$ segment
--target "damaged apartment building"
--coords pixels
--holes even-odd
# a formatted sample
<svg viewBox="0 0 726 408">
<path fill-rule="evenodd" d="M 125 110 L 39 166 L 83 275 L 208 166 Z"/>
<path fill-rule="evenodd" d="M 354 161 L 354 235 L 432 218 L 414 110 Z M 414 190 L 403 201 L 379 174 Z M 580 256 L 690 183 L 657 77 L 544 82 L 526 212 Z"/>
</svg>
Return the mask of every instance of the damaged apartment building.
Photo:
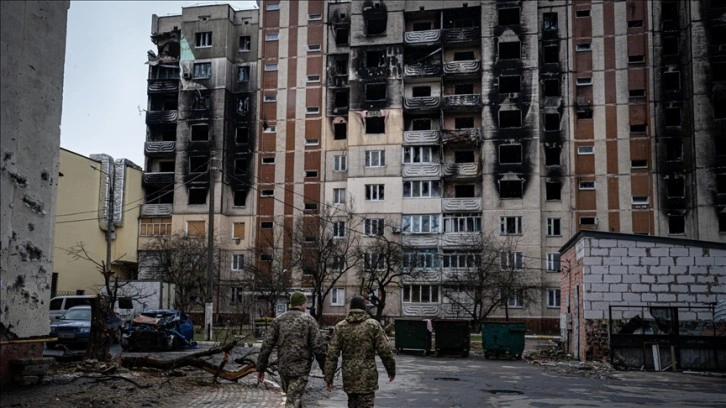
<svg viewBox="0 0 726 408">
<path fill-rule="evenodd" d="M 236 12 L 221 6 L 183 8 L 182 16 L 157 18 L 152 35 L 160 51 L 150 59 L 150 117 L 147 147 L 145 219 L 192 230 L 206 218 L 209 191 L 213 191 L 219 228 L 246 225 L 244 244 L 234 246 L 223 240 L 225 250 L 242 252 L 254 242 L 274 242 L 275 251 L 263 255 L 267 261 L 290 258 L 294 242 L 278 233 L 306 216 L 308 220 L 332 210 L 357 217 L 356 225 L 335 223 L 336 235 L 359 234 L 363 243 L 380 234 L 411 249 L 429 272 L 424 278 L 404 282 L 389 293 L 385 315 L 429 318 L 458 316 L 444 296 L 446 278 L 472 263 L 466 245 L 488 237 L 511 245 L 501 257 L 501 266 L 535 273 L 542 287 L 540 297 L 525 302 L 515 294 L 507 300 L 509 316 L 529 322 L 534 330 L 557 330 L 560 310 L 560 249 L 577 231 L 588 230 L 651 235 L 720 242 L 726 241 L 726 123 L 724 94 L 726 53 L 723 0 L 681 1 L 361 0 L 299 1 L 259 0 L 259 10 Z M 346 300 L 361 290 L 358 275 L 352 270 L 335 285 L 324 305 L 324 315 L 343 316 Z M 164 68 L 173 76 L 173 88 L 151 88 Z M 291 271 L 295 288 L 310 289 L 304 271 Z M 222 175 L 210 176 L 209 157 L 215 151 Z M 193 108 L 203 100 L 209 111 Z M 499 309 L 489 317 L 504 317 Z"/>
</svg>

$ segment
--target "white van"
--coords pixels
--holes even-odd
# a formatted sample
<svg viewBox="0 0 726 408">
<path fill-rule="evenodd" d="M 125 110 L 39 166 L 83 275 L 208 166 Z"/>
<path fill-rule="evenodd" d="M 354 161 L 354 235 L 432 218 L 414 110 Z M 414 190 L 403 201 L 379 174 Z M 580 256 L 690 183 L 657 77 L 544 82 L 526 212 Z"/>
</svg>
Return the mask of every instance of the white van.
<svg viewBox="0 0 726 408">
<path fill-rule="evenodd" d="M 86 305 L 90 305 L 91 299 L 95 297 L 94 295 L 69 295 L 65 296 L 59 296 L 55 297 L 50 300 L 50 309 L 49 316 L 51 321 L 58 319 L 64 314 L 67 309 L 75 306 Z"/>
<path fill-rule="evenodd" d="M 114 306 L 114 311 L 119 318 L 124 322 L 132 321 L 135 313 L 133 299 L 130 297 L 125 297 L 119 296 L 116 300 Z"/>
</svg>

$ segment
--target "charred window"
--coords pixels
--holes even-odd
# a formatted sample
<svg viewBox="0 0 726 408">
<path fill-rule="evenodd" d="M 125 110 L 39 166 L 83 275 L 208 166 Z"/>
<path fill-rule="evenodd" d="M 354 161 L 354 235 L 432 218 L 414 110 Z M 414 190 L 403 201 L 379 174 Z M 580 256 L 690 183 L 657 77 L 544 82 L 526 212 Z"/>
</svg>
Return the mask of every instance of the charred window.
<svg viewBox="0 0 726 408">
<path fill-rule="evenodd" d="M 545 145 L 544 149 L 545 155 L 545 166 L 555 166 L 560 165 L 560 159 L 561 147 L 558 145 L 553 145 L 551 146 Z"/>
<path fill-rule="evenodd" d="M 675 91 L 680 90 L 680 74 L 677 70 L 673 72 L 667 72 L 663 74 L 663 84 L 664 90 L 669 91 Z"/>
<path fill-rule="evenodd" d="M 561 191 L 562 183 L 558 181 L 549 181 L 545 183 L 546 191 L 546 201 L 557 201 L 561 200 Z"/>
<path fill-rule="evenodd" d="M 475 60 L 475 55 L 473 51 L 463 51 L 459 52 L 455 52 L 454 55 L 454 61 L 466 61 Z"/>
<path fill-rule="evenodd" d="M 718 62 L 716 63 L 712 63 L 711 66 L 712 77 L 713 81 L 726 81 L 726 62 Z"/>
<path fill-rule="evenodd" d="M 662 41 L 663 43 L 662 47 L 663 55 L 677 55 L 679 51 L 679 42 L 677 36 L 664 36 Z"/>
<path fill-rule="evenodd" d="M 458 84 L 454 86 L 454 94 L 459 95 L 470 95 L 475 93 L 474 90 L 474 85 L 472 84 Z"/>
<path fill-rule="evenodd" d="M 559 42 L 549 42 L 544 44 L 544 63 L 559 63 Z"/>
<path fill-rule="evenodd" d="M 560 90 L 559 79 L 547 79 L 543 81 L 544 83 L 544 97 L 554 97 L 561 96 Z"/>
<path fill-rule="evenodd" d="M 560 131 L 560 117 L 559 113 L 549 113 L 544 115 L 544 125 L 545 131 Z"/>
<path fill-rule="evenodd" d="M 557 30 L 558 28 L 558 17 L 557 13 L 543 13 L 543 30 L 547 31 L 550 30 Z"/>
<path fill-rule="evenodd" d="M 412 96 L 415 97 L 427 97 L 431 96 L 431 87 L 429 86 L 416 86 L 412 88 Z"/>
<path fill-rule="evenodd" d="M 685 217 L 682 215 L 668 215 L 669 234 L 676 235 L 680 235 L 685 233 Z"/>
<path fill-rule="evenodd" d="M 366 117 L 365 126 L 365 132 L 368 134 L 380 134 L 385 133 L 385 122 L 383 117 Z"/>
<path fill-rule="evenodd" d="M 473 185 L 456 185 L 454 188 L 454 193 L 456 198 L 468 198 L 475 197 L 475 186 Z"/>
<path fill-rule="evenodd" d="M 144 202 L 148 204 L 173 204 L 174 189 L 170 188 L 163 188 L 159 189 L 148 189 L 146 197 Z"/>
<path fill-rule="evenodd" d="M 250 51 L 251 47 L 251 37 L 249 36 L 240 36 L 239 39 L 239 51 L 242 52 Z"/>
<path fill-rule="evenodd" d="M 681 126 L 681 109 L 676 107 L 676 108 L 664 108 L 665 124 L 667 126 Z"/>
<path fill-rule="evenodd" d="M 721 156 L 726 156 L 726 139 L 722 138 L 717 138 L 715 141 L 715 149 L 716 155 Z"/>
<path fill-rule="evenodd" d="M 500 26 L 515 25 L 520 25 L 520 8 L 502 8 L 498 10 L 498 22 Z"/>
<path fill-rule="evenodd" d="M 237 127 L 236 130 L 235 142 L 238 144 L 248 144 L 249 142 L 249 129 L 246 127 Z"/>
<path fill-rule="evenodd" d="M 386 18 L 370 18 L 366 20 L 366 33 L 368 36 L 381 35 L 385 34 L 386 30 Z"/>
<path fill-rule="evenodd" d="M 412 25 L 413 31 L 424 31 L 431 30 L 432 28 L 432 23 L 430 22 L 414 22 Z"/>
<path fill-rule="evenodd" d="M 246 200 L 247 192 L 243 190 L 236 190 L 234 191 L 233 202 L 233 206 L 236 207 L 245 207 L 246 205 Z"/>
<path fill-rule="evenodd" d="M 192 173 L 207 172 L 208 159 L 206 156 L 189 156 L 189 172 Z"/>
<path fill-rule="evenodd" d="M 159 172 L 175 172 L 175 162 L 173 161 L 163 161 L 159 162 Z"/>
<path fill-rule="evenodd" d="M 465 129 L 474 128 L 474 118 L 472 117 L 456 117 L 454 123 L 455 121 L 455 128 L 458 129 Z"/>
<path fill-rule="evenodd" d="M 385 34 L 387 21 L 387 9 L 379 2 L 374 2 L 371 4 L 363 4 L 363 15 L 365 22 L 366 35 L 371 36 Z"/>
<path fill-rule="evenodd" d="M 682 160 L 682 143 L 678 140 L 671 140 L 666 141 L 666 161 L 673 161 L 677 162 Z"/>
<path fill-rule="evenodd" d="M 499 52 L 498 56 L 500 60 L 517 59 L 521 58 L 520 41 L 514 41 L 512 42 L 503 42 L 499 43 Z"/>
<path fill-rule="evenodd" d="M 668 1 L 662 3 L 661 8 L 662 6 L 662 18 L 664 21 L 675 20 L 678 18 L 678 5 L 676 1 Z"/>
<path fill-rule="evenodd" d="M 726 212 L 721 211 L 718 215 L 718 218 L 719 232 L 724 233 L 722 232 L 726 232 Z"/>
<path fill-rule="evenodd" d="M 431 130 L 432 128 L 432 123 L 431 119 L 412 119 L 411 123 L 411 127 L 413 131 L 426 130 Z"/>
<path fill-rule="evenodd" d="M 335 74 L 338 75 L 343 76 L 347 76 L 348 74 L 348 62 L 347 58 L 336 58 L 335 63 Z"/>
<path fill-rule="evenodd" d="M 726 96 L 720 94 L 714 96 L 713 102 L 714 118 L 717 119 L 722 119 L 726 118 Z"/>
<path fill-rule="evenodd" d="M 386 66 L 385 55 L 385 51 L 376 50 L 372 51 L 366 51 L 366 68 L 373 68 L 382 67 Z"/>
<path fill-rule="evenodd" d="M 333 125 L 334 129 L 334 139 L 337 140 L 343 140 L 347 139 L 347 123 L 343 122 L 339 122 L 341 123 L 336 123 Z"/>
<path fill-rule="evenodd" d="M 206 124 L 196 124 L 191 126 L 191 141 L 208 141 L 209 137 L 209 126 Z"/>
<path fill-rule="evenodd" d="M 201 188 L 193 187 L 188 189 L 188 204 L 193 205 L 206 204 L 207 192 L 207 188 Z"/>
<path fill-rule="evenodd" d="M 716 193 L 720 195 L 726 194 L 726 174 L 720 174 L 716 176 Z"/>
<path fill-rule="evenodd" d="M 386 83 L 372 83 L 370 84 L 366 84 L 365 89 L 366 87 L 366 101 L 381 101 L 386 99 Z"/>
<path fill-rule="evenodd" d="M 454 162 L 457 163 L 471 163 L 475 162 L 475 155 L 474 151 L 456 151 L 454 154 Z"/>
<path fill-rule="evenodd" d="M 499 194 L 500 198 L 522 198 L 523 195 L 522 182 L 521 180 L 499 180 Z"/>
<path fill-rule="evenodd" d="M 685 193 L 685 187 L 684 178 L 672 177 L 666 180 L 667 190 L 667 197 L 678 198 L 684 197 Z"/>
<path fill-rule="evenodd" d="M 239 175 L 246 174 L 248 169 L 248 162 L 246 158 L 239 158 L 234 160 L 234 173 L 235 175 Z"/>
<path fill-rule="evenodd" d="M 348 108 L 349 104 L 349 90 L 345 89 L 346 90 L 339 90 L 335 91 L 334 96 L 334 108 L 343 109 Z"/>
<path fill-rule="evenodd" d="M 520 75 L 512 76 L 501 75 L 499 78 L 499 92 L 504 94 L 509 93 L 519 93 L 521 90 L 521 79 Z"/>
<path fill-rule="evenodd" d="M 499 110 L 499 128 L 518 128 L 522 126 L 522 119 L 520 110 Z"/>
<path fill-rule="evenodd" d="M 347 27 L 339 27 L 335 29 L 335 41 L 337 46 L 344 46 L 349 44 L 349 28 Z"/>
<path fill-rule="evenodd" d="M 499 145 L 499 164 L 518 164 L 522 162 L 522 146 L 518 144 L 513 145 Z"/>
</svg>

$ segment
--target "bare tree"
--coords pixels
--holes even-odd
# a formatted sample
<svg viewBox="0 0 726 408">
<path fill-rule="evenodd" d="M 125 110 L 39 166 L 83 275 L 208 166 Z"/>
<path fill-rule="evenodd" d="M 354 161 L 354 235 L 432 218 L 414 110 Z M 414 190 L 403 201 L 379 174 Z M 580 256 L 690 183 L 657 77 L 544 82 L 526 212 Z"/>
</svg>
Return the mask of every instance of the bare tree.
<svg viewBox="0 0 726 408">
<path fill-rule="evenodd" d="M 280 298 L 288 295 L 292 286 L 291 267 L 285 257 L 276 255 L 276 249 L 283 248 L 283 242 L 284 234 L 271 234 L 258 237 L 257 245 L 249 250 L 250 258 L 243 266 L 243 276 L 237 280 L 240 288 L 254 297 L 256 306 L 262 301 L 264 305 L 260 312 L 260 316 L 274 316 L 276 305 Z"/>
</svg>

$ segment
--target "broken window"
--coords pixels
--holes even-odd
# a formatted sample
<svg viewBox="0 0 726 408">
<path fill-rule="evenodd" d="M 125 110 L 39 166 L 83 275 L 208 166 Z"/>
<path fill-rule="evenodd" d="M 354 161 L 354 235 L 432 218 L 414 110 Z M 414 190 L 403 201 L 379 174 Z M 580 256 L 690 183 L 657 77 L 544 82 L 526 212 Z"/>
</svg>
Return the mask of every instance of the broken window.
<svg viewBox="0 0 726 408">
<path fill-rule="evenodd" d="M 544 63 L 559 63 L 559 42 L 549 42 L 544 44 Z"/>
<path fill-rule="evenodd" d="M 644 98 L 645 96 L 645 90 L 643 89 L 631 89 L 633 90 L 629 90 L 629 98 Z"/>
<path fill-rule="evenodd" d="M 547 79 L 543 81 L 544 83 L 544 96 L 549 97 L 553 97 L 560 96 L 560 88 L 558 79 Z"/>
<path fill-rule="evenodd" d="M 207 188 L 195 187 L 191 187 L 188 191 L 188 205 L 195 205 L 206 204 L 207 192 Z"/>
<path fill-rule="evenodd" d="M 632 20 L 627 22 L 628 26 L 628 29 L 641 28 L 643 27 L 643 20 Z"/>
<path fill-rule="evenodd" d="M 429 86 L 414 86 L 412 89 L 412 96 L 415 97 L 427 97 L 431 96 L 431 87 Z"/>
<path fill-rule="evenodd" d="M 246 200 L 247 192 L 243 190 L 235 190 L 234 193 L 233 202 L 233 206 L 236 207 L 245 207 L 246 205 Z"/>
<path fill-rule="evenodd" d="M 669 230 L 669 234 L 676 234 L 680 235 L 685 233 L 685 217 L 682 215 L 668 215 Z"/>
<path fill-rule="evenodd" d="M 714 62 L 711 66 L 712 77 L 713 81 L 726 81 L 726 62 Z"/>
<path fill-rule="evenodd" d="M 498 22 L 500 26 L 513 25 L 520 25 L 520 8 L 502 8 L 498 10 Z"/>
<path fill-rule="evenodd" d="M 334 94 L 334 108 L 342 108 L 340 109 L 348 108 L 349 104 L 349 89 L 343 90 L 336 90 Z"/>
<path fill-rule="evenodd" d="M 722 119 L 726 118 L 726 97 L 723 95 L 716 95 L 714 98 L 713 103 L 714 119 Z"/>
<path fill-rule="evenodd" d="M 470 95 L 475 93 L 474 90 L 474 85 L 472 84 L 458 84 L 454 86 L 454 94 L 459 95 Z"/>
<path fill-rule="evenodd" d="M 726 212 L 722 212 L 718 214 L 718 231 L 721 233 L 726 232 Z"/>
<path fill-rule="evenodd" d="M 235 142 L 238 144 L 248 144 L 249 142 L 249 129 L 246 127 L 237 127 L 236 130 Z"/>
<path fill-rule="evenodd" d="M 561 148 L 559 145 L 555 145 L 551 146 L 545 145 L 544 149 L 545 155 L 545 166 L 560 165 L 560 158 Z"/>
<path fill-rule="evenodd" d="M 557 13 L 543 13 L 543 30 L 547 31 L 548 30 L 557 30 L 558 28 L 558 17 Z"/>
<path fill-rule="evenodd" d="M 246 174 L 248 169 L 248 162 L 246 158 L 239 158 L 234 160 L 234 173 L 235 175 L 239 175 Z"/>
<path fill-rule="evenodd" d="M 211 78 L 211 63 L 195 63 L 193 66 L 193 78 L 198 79 Z"/>
<path fill-rule="evenodd" d="M 681 112 L 680 108 L 664 108 L 665 124 L 667 126 L 681 126 Z"/>
<path fill-rule="evenodd" d="M 560 117 L 559 113 L 549 113 L 544 115 L 544 127 L 545 131 L 560 131 Z"/>
<path fill-rule="evenodd" d="M 432 128 L 432 123 L 431 119 L 413 119 L 411 122 L 411 126 L 412 130 L 416 131 L 421 130 L 431 130 Z"/>
<path fill-rule="evenodd" d="M 375 50 L 371 51 L 366 51 L 366 68 L 373 68 L 382 67 L 386 66 L 385 55 L 385 51 Z"/>
<path fill-rule="evenodd" d="M 304 173 L 304 177 L 307 178 L 317 178 L 318 176 L 318 171 L 316 170 L 306 170 Z"/>
<path fill-rule="evenodd" d="M 413 22 L 412 27 L 413 31 L 424 31 L 431 30 L 432 28 L 432 23 L 430 22 Z"/>
<path fill-rule="evenodd" d="M 456 117 L 454 123 L 455 121 L 455 128 L 458 129 L 463 129 L 474 128 L 474 118 L 472 117 Z"/>
<path fill-rule="evenodd" d="M 212 46 L 212 32 L 197 32 L 199 33 L 195 33 L 195 47 L 197 48 L 210 47 Z"/>
<path fill-rule="evenodd" d="M 520 41 L 514 41 L 512 42 L 507 42 L 499 43 L 499 53 L 498 55 L 500 60 L 515 59 L 521 59 Z"/>
<path fill-rule="evenodd" d="M 304 203 L 304 210 L 312 211 L 317 210 L 317 204 L 315 203 Z M 306 240 L 307 242 L 307 237 Z"/>
<path fill-rule="evenodd" d="M 682 161 L 682 145 L 681 141 L 677 140 L 671 140 L 666 141 L 666 161 Z"/>
<path fill-rule="evenodd" d="M 522 119 L 520 110 L 499 110 L 499 128 L 517 128 L 522 126 Z"/>
<path fill-rule="evenodd" d="M 250 67 L 248 66 L 242 66 L 238 68 L 238 82 L 245 82 L 249 81 L 250 77 Z"/>
<path fill-rule="evenodd" d="M 499 78 L 499 93 L 505 94 L 506 93 L 517 93 L 521 91 L 521 79 L 520 75 L 512 76 L 501 75 Z"/>
<path fill-rule="evenodd" d="M 385 34 L 386 30 L 386 18 L 377 18 L 375 19 L 366 19 L 366 35 L 371 36 L 377 35 L 381 35 Z"/>
<path fill-rule="evenodd" d="M 207 172 L 208 159 L 206 156 L 189 156 L 189 172 L 192 173 Z"/>
<path fill-rule="evenodd" d="M 679 198 L 684 197 L 685 193 L 685 187 L 684 178 L 672 177 L 666 180 L 667 188 L 667 196 L 670 198 Z"/>
<path fill-rule="evenodd" d="M 576 17 L 582 18 L 585 17 L 590 17 L 590 9 L 579 9 L 581 10 L 576 10 Z"/>
<path fill-rule="evenodd" d="M 209 127 L 207 124 L 196 124 L 191 126 L 191 141 L 208 141 Z"/>
<path fill-rule="evenodd" d="M 466 61 L 475 60 L 475 55 L 473 51 L 463 51 L 459 52 L 455 52 L 454 55 L 454 61 Z"/>
<path fill-rule="evenodd" d="M 663 86 L 664 90 L 669 91 L 676 91 L 680 89 L 680 74 L 677 70 L 673 72 L 667 72 L 663 74 Z"/>
<path fill-rule="evenodd" d="M 365 126 L 365 130 L 367 134 L 380 134 L 385 133 L 385 124 L 384 117 L 380 116 L 378 117 L 366 117 Z"/>
<path fill-rule="evenodd" d="M 251 47 L 251 37 L 249 36 L 240 36 L 239 39 L 239 51 L 242 52 L 250 51 Z"/>
<path fill-rule="evenodd" d="M 719 194 L 726 194 L 726 174 L 718 174 L 716 177 L 716 193 Z"/>
<path fill-rule="evenodd" d="M 630 132 L 633 133 L 645 133 L 647 130 L 647 125 L 645 124 L 632 124 L 634 125 L 630 125 Z"/>
<path fill-rule="evenodd" d="M 474 151 L 456 151 L 454 154 L 454 162 L 457 163 L 474 163 L 475 161 L 475 155 Z"/>
<path fill-rule="evenodd" d="M 335 60 L 335 74 L 338 75 L 343 75 L 347 76 L 348 74 L 348 62 L 347 58 L 339 58 Z"/>
<path fill-rule="evenodd" d="M 466 198 L 475 197 L 475 186 L 473 185 L 463 184 L 461 185 L 455 185 L 454 189 L 454 193 L 456 198 Z"/>
<path fill-rule="evenodd" d="M 198 111 L 208 110 L 210 107 L 210 94 L 205 94 L 198 92 L 194 92 L 192 99 L 192 110 L 200 110 Z"/>
<path fill-rule="evenodd" d="M 678 5 L 676 1 L 669 1 L 667 2 L 663 2 L 661 6 L 662 8 L 662 20 L 666 21 L 669 20 L 676 20 L 678 17 Z"/>
<path fill-rule="evenodd" d="M 648 161 L 646 160 L 631 160 L 631 168 L 647 168 L 648 166 Z"/>
<path fill-rule="evenodd" d="M 161 161 L 158 166 L 159 172 L 174 172 L 175 170 L 175 162 L 173 161 Z"/>
<path fill-rule="evenodd" d="M 640 64 L 645 62 L 645 57 L 642 55 L 630 55 L 629 57 L 628 55 L 628 60 L 629 64 Z"/>
<path fill-rule="evenodd" d="M 545 183 L 546 191 L 546 200 L 551 201 L 556 201 L 561 200 L 561 191 L 562 183 L 558 181 L 551 181 Z"/>
<path fill-rule="evenodd" d="M 373 83 L 369 84 L 366 84 L 366 101 L 380 101 L 386 99 L 386 83 Z"/>
<path fill-rule="evenodd" d="M 663 55 L 677 55 L 679 51 L 678 36 L 664 36 L 662 41 L 662 45 Z"/>
<path fill-rule="evenodd" d="M 598 223 L 597 218 L 588 216 L 589 217 L 580 217 L 579 220 L 580 225 L 597 225 Z"/>
<path fill-rule="evenodd" d="M 347 137 L 347 123 L 343 122 L 341 122 L 333 124 L 334 130 L 334 139 L 337 140 L 345 140 Z"/>
<path fill-rule="evenodd" d="M 522 162 L 522 146 L 518 144 L 512 145 L 499 145 L 499 164 L 518 164 Z"/>
<path fill-rule="evenodd" d="M 335 29 L 335 41 L 337 46 L 344 46 L 349 44 L 349 28 L 347 27 L 339 27 Z"/>
</svg>

